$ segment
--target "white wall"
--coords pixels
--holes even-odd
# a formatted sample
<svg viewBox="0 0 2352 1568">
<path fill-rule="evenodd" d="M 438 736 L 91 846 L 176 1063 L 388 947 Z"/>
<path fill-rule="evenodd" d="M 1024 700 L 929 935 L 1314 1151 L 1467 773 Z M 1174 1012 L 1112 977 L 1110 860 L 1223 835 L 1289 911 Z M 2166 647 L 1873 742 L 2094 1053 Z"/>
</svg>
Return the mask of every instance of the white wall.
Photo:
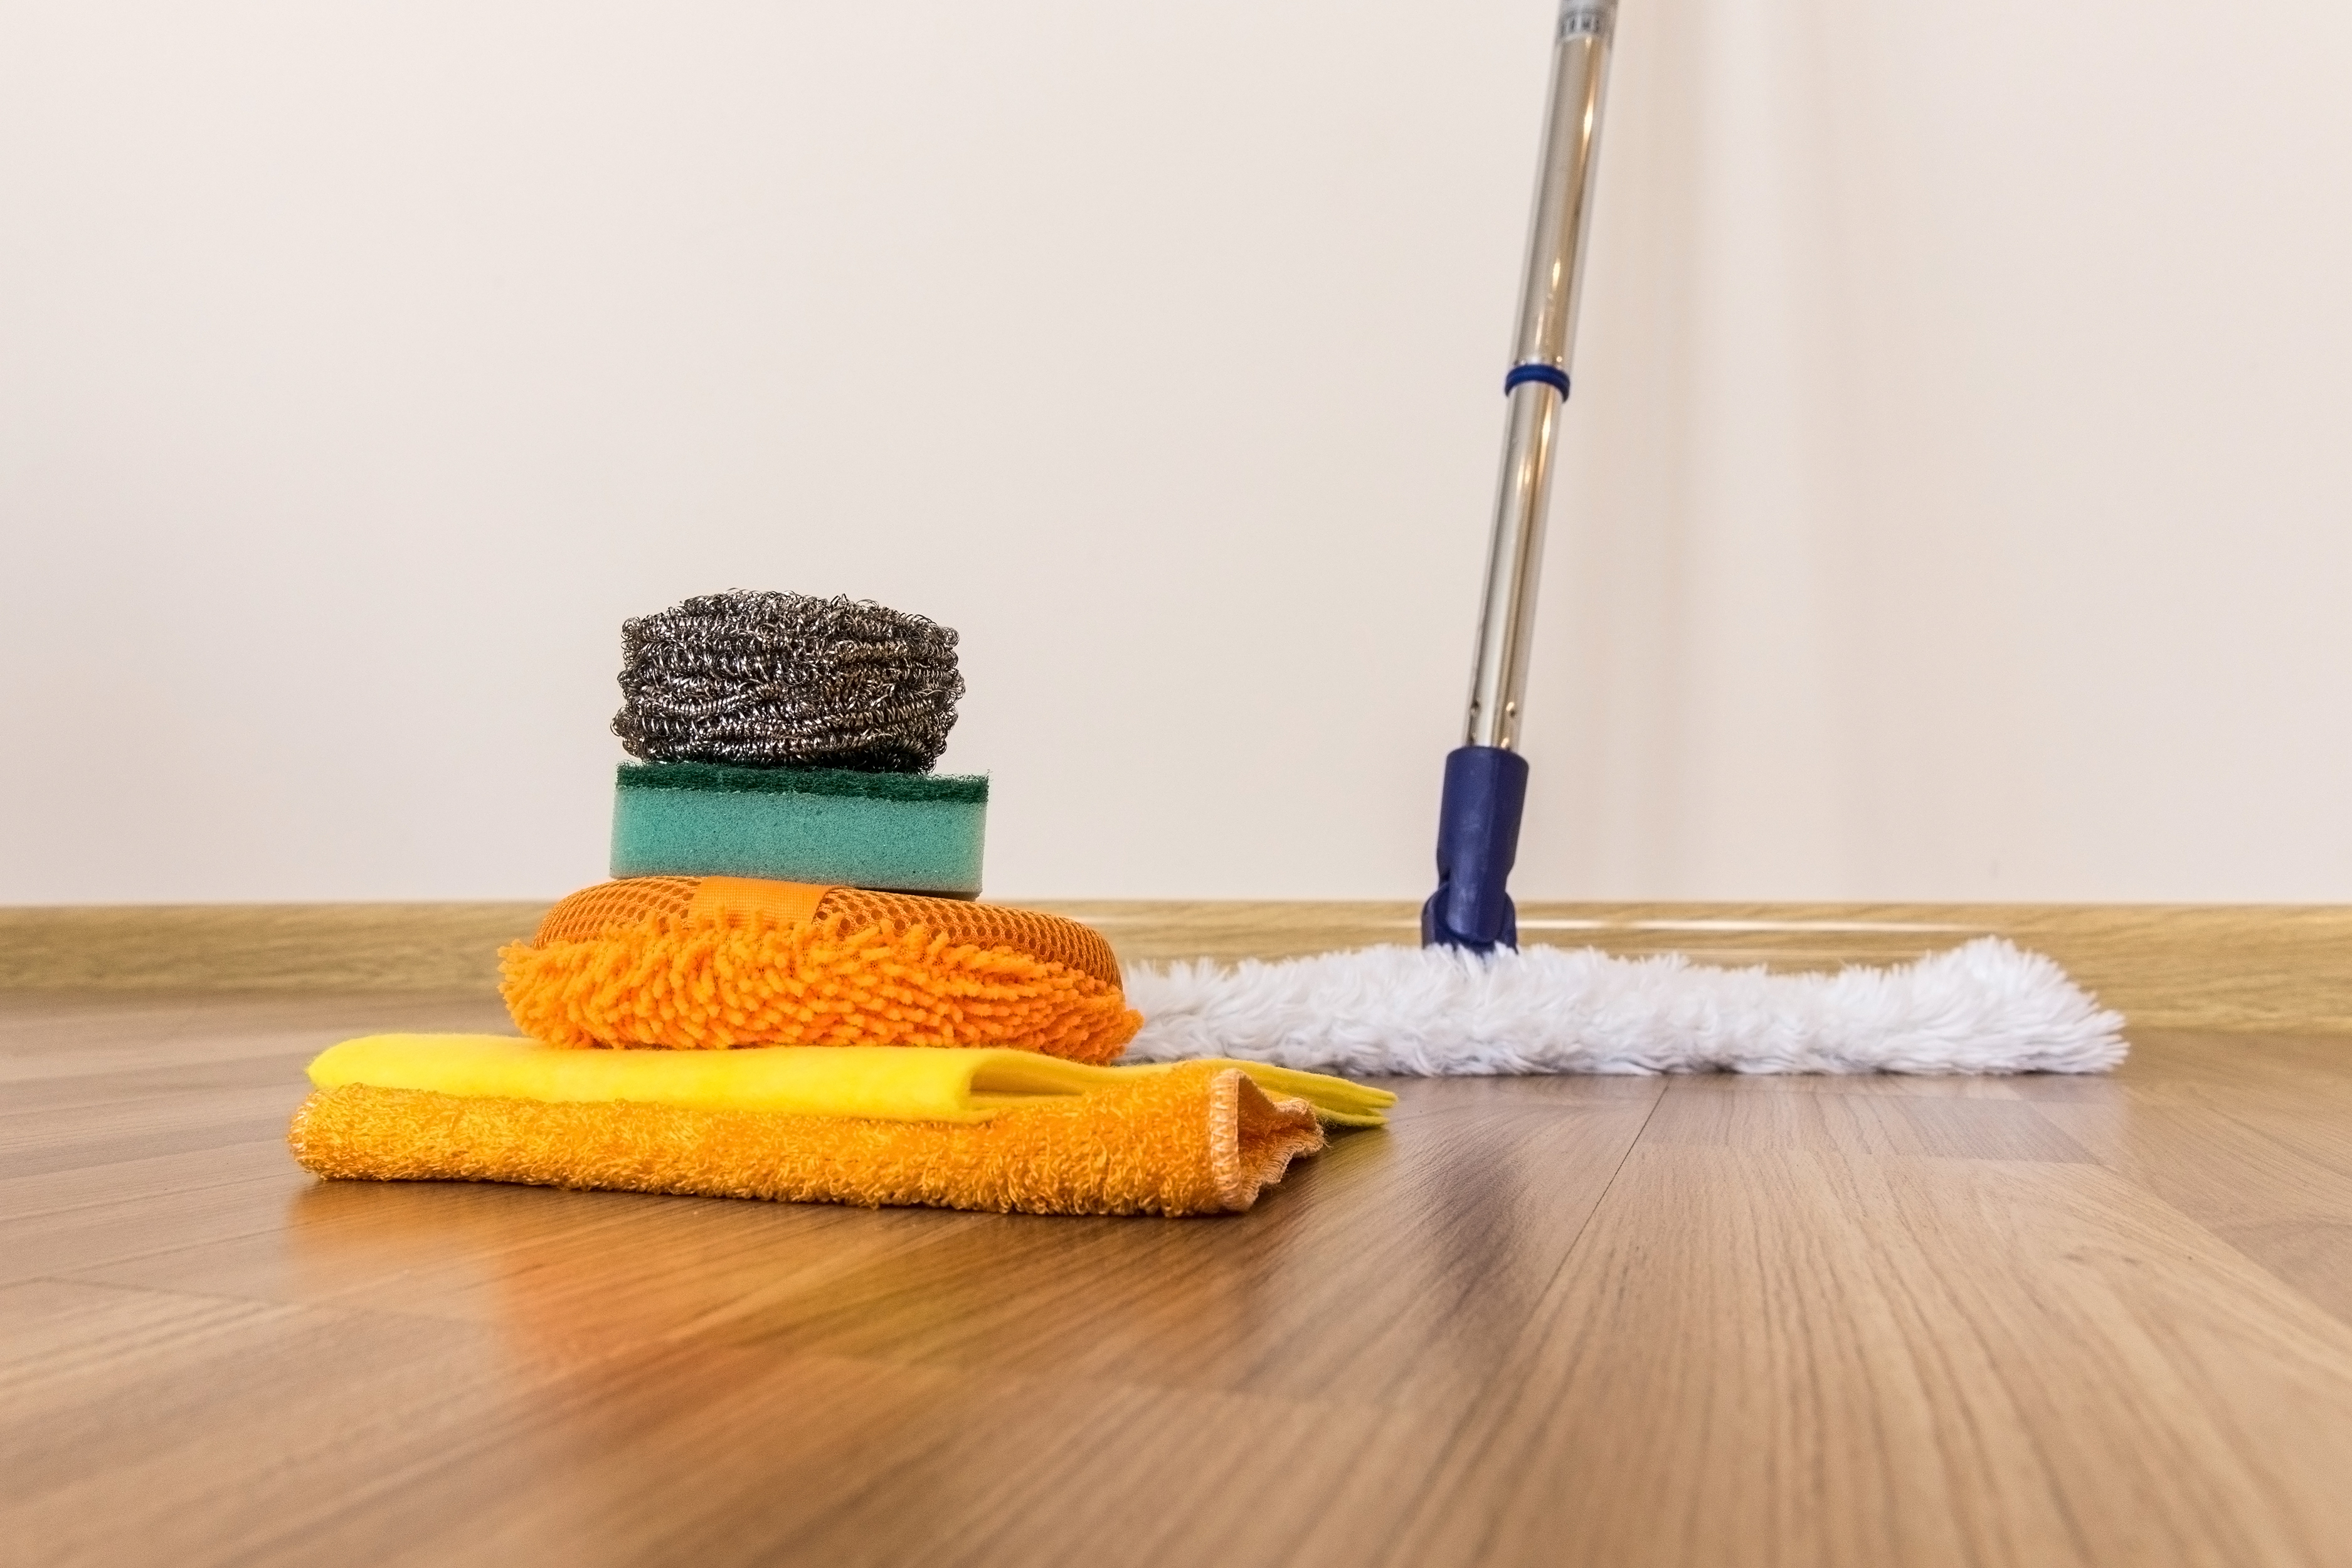
<svg viewBox="0 0 2352 1568">
<path fill-rule="evenodd" d="M 0 654 L 8 746 L 0 773 L 0 902 L 536 897 L 601 876 L 620 618 L 727 585 L 852 592 L 959 626 L 972 690 L 946 765 L 992 771 L 992 895 L 1417 897 L 1426 891 L 1438 767 L 1458 728 L 1550 20 L 1549 0 L 1292 0 L 699 3 L 0 0 Z M 1624 0 L 1574 405 L 1535 673 L 1522 896 L 2352 900 L 2352 10 L 2328 2 Z"/>
</svg>

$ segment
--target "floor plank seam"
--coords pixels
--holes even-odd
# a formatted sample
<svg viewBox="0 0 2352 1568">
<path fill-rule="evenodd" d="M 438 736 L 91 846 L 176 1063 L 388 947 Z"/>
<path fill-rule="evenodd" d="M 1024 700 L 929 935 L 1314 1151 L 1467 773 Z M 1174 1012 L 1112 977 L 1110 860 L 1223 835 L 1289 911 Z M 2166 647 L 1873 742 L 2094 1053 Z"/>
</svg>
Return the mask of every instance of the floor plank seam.
<svg viewBox="0 0 2352 1568">
<path fill-rule="evenodd" d="M 10 1213 L 0 1226 L 87 1213 L 93 1210 L 128 1206 L 145 1208 L 152 1200 L 150 1196 L 116 1194 Z M 279 1183 L 286 1179 L 281 1173 L 269 1173 L 206 1181 L 195 1181 L 173 1188 L 173 1194 L 226 1193 L 241 1187 Z M 73 1168 L 68 1174 L 99 1173 L 114 1169 L 116 1164 L 140 1163 L 136 1161 Z M 31 1183 L 44 1180 L 59 1173 L 44 1175 L 25 1175 L 0 1182 L 0 1194 L 5 1194 L 10 1183 Z M 257 1234 L 278 1228 L 278 1221 L 260 1226 Z M 226 1145 L 231 1149 L 254 1145 Z M 167 1247 L 163 1251 L 177 1250 Z"/>
<path fill-rule="evenodd" d="M 2331 1321 L 2352 1328 L 2352 1314 L 2334 1307 L 2299 1281 L 2280 1271 L 2272 1264 L 2245 1247 L 2212 1224 L 2162 1193 L 2141 1173 L 2105 1153 L 2091 1154 L 2094 1164 L 2128 1184 L 2143 1200 L 2158 1205 L 2262 1276 Z M 2292 1154 L 2297 1152 L 2267 1131 L 2236 1114 L 2226 1110 L 2214 1113 L 2241 1130 L 2245 1136 Z"/>
<path fill-rule="evenodd" d="M 290 1315 L 311 1310 L 309 1304 L 214 1291 L 193 1290 L 83 1277 L 74 1272 L 33 1275 L 0 1286 L 0 1290 L 12 1290 L 39 1284 L 80 1289 L 91 1289 L 182 1302 L 207 1302 L 228 1306 L 269 1309 Z"/>
<path fill-rule="evenodd" d="M 321 1313 L 336 1319 L 439 1324 L 467 1324 L 467 1321 L 337 1300 L 300 1300 L 229 1291 L 189 1289 L 134 1283 L 93 1277 L 118 1264 L 93 1265 L 89 1270 L 32 1276 L 0 1287 L 3 1290 L 37 1283 L 100 1289 L 186 1302 L 209 1302 L 230 1306 L 257 1308 L 290 1315 Z"/>
</svg>

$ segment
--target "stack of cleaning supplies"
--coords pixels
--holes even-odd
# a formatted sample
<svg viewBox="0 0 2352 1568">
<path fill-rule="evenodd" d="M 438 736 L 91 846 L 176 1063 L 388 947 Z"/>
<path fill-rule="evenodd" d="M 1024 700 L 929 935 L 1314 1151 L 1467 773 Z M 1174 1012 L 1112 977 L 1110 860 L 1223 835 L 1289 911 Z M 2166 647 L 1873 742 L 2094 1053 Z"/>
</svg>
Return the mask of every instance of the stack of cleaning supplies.
<svg viewBox="0 0 2352 1568">
<path fill-rule="evenodd" d="M 704 595 L 626 624 L 618 734 L 638 762 L 620 767 L 610 880 L 569 896 L 502 958 L 503 996 L 524 1037 L 402 1035 L 348 1041 L 320 1057 L 289 1139 L 301 1163 L 324 1177 L 479 1180 L 715 1195 L 1071 1214 L 1195 1214 L 1244 1210 L 1331 1126 L 1378 1126 L 1393 1095 L 1319 1075 L 1224 1059 L 1110 1067 L 1141 1024 L 1126 1004 L 1118 962 L 1098 932 L 1066 918 L 978 903 L 987 780 L 933 775 L 962 689 L 952 630 L 874 605 L 772 592 Z"/>
</svg>

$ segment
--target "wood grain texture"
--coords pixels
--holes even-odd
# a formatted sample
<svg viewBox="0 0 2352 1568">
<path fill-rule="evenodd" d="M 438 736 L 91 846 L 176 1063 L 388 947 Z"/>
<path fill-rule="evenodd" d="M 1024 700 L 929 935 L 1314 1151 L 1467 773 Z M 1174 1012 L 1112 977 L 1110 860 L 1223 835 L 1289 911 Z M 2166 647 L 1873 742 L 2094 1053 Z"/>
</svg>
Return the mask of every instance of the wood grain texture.
<svg viewBox="0 0 2352 1568">
<path fill-rule="evenodd" d="M 315 1049 L 372 1029 L 495 1026 L 497 1005 L 477 994 L 124 993 L 0 995 L 0 1541 L 25 1564 L 1801 1564 L 2344 1563 L 2352 1545 L 2352 1053 L 2326 1036 L 2151 1033 L 2113 1078 L 1407 1080 L 1392 1129 L 1340 1139 L 1241 1217 L 1169 1222 L 867 1211 L 458 1184 L 317 1184 L 291 1164 L 278 1136 Z"/>
<path fill-rule="evenodd" d="M 1811 970 L 1906 962 L 1982 935 L 2001 935 L 2057 959 L 2084 985 L 2140 1026 L 2352 1032 L 2352 907 L 1528 903 L 1521 911 L 1524 940 L 1635 955 L 1682 952 L 1701 962 Z M 535 929 L 543 903 L 0 909 L 0 990 L 88 987 L 154 990 L 488 990 L 496 984 L 496 948 Z M 1050 901 L 1037 904 L 1099 926 L 1127 962 L 1280 957 L 1417 939 L 1417 908 L 1405 903 Z"/>
<path fill-rule="evenodd" d="M 2341 1478 L 2352 1472 L 2352 1330 L 2135 1184 L 2081 1159 L 2040 1163 L 2001 1157 L 2000 1131 L 1975 1155 L 1896 1153 L 1819 1136 L 1753 1142 L 1723 1125 L 1715 1138 L 1686 1136 L 1637 1149 L 1591 1234 L 1427 1489 L 1394 1559 L 1412 1563 L 1528 1562 L 1570 1536 L 1598 1563 L 2318 1563 L 2342 1559 L 2352 1526 Z"/>
</svg>

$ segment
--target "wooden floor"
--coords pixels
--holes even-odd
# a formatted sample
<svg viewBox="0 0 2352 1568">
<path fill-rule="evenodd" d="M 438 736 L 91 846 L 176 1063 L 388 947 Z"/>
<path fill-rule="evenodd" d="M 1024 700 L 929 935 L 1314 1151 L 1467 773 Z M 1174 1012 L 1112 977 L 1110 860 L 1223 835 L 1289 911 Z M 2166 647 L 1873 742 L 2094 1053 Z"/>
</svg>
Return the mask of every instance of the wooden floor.
<svg viewBox="0 0 2352 1568">
<path fill-rule="evenodd" d="M 1392 1129 L 1348 1137 L 1234 1219 L 1094 1221 L 834 1209 L 489 1187 L 313 1184 L 279 1142 L 310 1053 L 362 1030 L 500 1026 L 496 1002 L 468 996 L 113 994 L 0 996 L 0 1531 L 10 1563 L 856 1564 L 2221 1564 L 2352 1563 L 2352 1038 L 2146 1033 L 2112 1079 L 1409 1081 Z"/>
</svg>

